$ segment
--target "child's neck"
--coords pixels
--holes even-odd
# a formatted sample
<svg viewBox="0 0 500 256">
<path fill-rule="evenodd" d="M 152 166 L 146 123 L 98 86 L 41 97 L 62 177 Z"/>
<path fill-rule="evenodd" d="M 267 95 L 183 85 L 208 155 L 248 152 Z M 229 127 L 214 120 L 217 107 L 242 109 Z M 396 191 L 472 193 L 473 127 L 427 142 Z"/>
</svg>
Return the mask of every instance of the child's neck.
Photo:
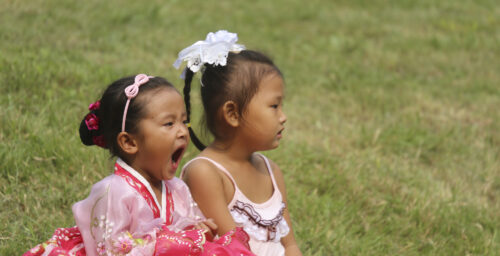
<svg viewBox="0 0 500 256">
<path fill-rule="evenodd" d="M 222 153 L 231 159 L 235 161 L 242 162 L 247 162 L 251 160 L 251 156 L 255 151 L 248 148 L 245 143 L 240 143 L 234 140 L 230 141 L 216 140 L 208 147 L 215 151 Z"/>
<path fill-rule="evenodd" d="M 138 161 L 132 161 L 129 165 L 141 175 L 150 185 L 155 192 L 158 190 L 162 191 L 161 190 L 162 184 L 162 181 L 155 178 L 148 174 L 148 172 L 144 171 L 144 169 L 136 162 Z"/>
</svg>

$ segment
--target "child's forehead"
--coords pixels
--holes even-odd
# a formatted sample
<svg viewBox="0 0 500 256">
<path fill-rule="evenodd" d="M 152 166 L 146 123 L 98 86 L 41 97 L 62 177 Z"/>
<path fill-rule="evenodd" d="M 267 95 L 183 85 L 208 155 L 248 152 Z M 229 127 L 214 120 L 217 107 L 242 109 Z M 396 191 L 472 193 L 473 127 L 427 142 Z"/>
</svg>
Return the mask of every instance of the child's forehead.
<svg viewBox="0 0 500 256">
<path fill-rule="evenodd" d="M 149 117 L 160 116 L 174 115 L 185 112 L 185 108 L 184 103 L 182 97 L 179 92 L 172 87 L 165 87 L 158 90 L 154 90 L 145 92 L 138 100 L 142 101 L 140 103 Z"/>
<path fill-rule="evenodd" d="M 283 94 L 285 85 L 282 76 L 278 74 L 270 74 L 263 77 L 259 84 L 257 93 L 261 92 L 262 93 L 266 93 Z"/>
<path fill-rule="evenodd" d="M 175 98 L 176 96 L 181 97 L 180 93 L 173 87 L 171 86 L 164 86 L 155 88 L 145 91 L 141 92 L 140 89 L 138 94 L 137 99 L 141 104 L 145 104 L 146 105 L 150 103 L 154 103 L 165 99 L 166 98 Z"/>
</svg>

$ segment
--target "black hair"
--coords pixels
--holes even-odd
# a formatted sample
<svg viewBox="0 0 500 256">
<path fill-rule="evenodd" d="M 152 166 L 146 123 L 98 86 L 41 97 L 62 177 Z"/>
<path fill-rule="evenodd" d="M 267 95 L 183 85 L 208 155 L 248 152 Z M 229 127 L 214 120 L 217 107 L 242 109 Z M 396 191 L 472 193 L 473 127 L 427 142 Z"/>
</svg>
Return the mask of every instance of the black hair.
<svg viewBox="0 0 500 256">
<path fill-rule="evenodd" d="M 97 107 L 88 107 L 91 111 L 82 119 L 79 129 L 80 138 L 83 144 L 88 145 L 97 145 L 109 150 L 112 156 L 116 156 L 123 157 L 117 142 L 117 137 L 121 130 L 124 109 L 127 99 L 124 91 L 126 87 L 134 83 L 135 76 L 129 76 L 118 80 L 110 84 L 105 90 L 100 99 Z M 145 115 L 144 111 L 145 101 L 140 99 L 146 92 L 160 89 L 165 87 L 175 89 L 172 84 L 162 77 L 153 77 L 139 87 L 139 92 L 136 97 L 132 98 L 129 104 L 125 124 L 125 131 L 131 133 L 136 133 L 138 130 L 138 123 Z"/>
<path fill-rule="evenodd" d="M 257 91 L 260 83 L 264 77 L 272 73 L 282 76 L 282 73 L 269 57 L 259 52 L 250 50 L 244 50 L 238 53 L 229 52 L 227 59 L 227 64 L 223 66 L 204 64 L 201 80 L 201 95 L 204 112 L 204 119 L 206 126 L 210 132 L 216 139 L 225 137 L 226 135 L 222 133 L 217 125 L 221 119 L 218 113 L 223 104 L 228 101 L 234 101 L 238 106 L 238 110 L 241 117 L 244 112 L 248 104 Z M 190 102 L 190 96 L 191 84 L 194 74 L 191 70 L 187 68 L 185 78 L 184 97 L 188 119 L 189 122 L 191 109 Z M 203 150 L 206 146 L 198 139 L 191 127 L 189 127 L 190 136 L 193 143 L 199 150 Z"/>
</svg>

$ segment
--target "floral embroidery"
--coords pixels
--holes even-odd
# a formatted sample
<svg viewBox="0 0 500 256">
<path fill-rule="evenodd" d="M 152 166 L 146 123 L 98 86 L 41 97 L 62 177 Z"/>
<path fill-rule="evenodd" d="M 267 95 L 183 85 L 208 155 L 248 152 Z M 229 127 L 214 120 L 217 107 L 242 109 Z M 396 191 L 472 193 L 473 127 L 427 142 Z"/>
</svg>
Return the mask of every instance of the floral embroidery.
<svg viewBox="0 0 500 256">
<path fill-rule="evenodd" d="M 115 239 L 105 239 L 97 243 L 97 252 L 99 256 L 103 256 L 114 255 L 118 256 L 125 255 L 132 251 L 132 249 L 139 247 L 144 246 L 151 241 L 151 237 L 149 236 L 142 239 L 138 238 L 134 238 L 128 231 L 122 233 Z M 109 242 L 110 248 L 108 248 L 106 240 Z"/>
<path fill-rule="evenodd" d="M 97 247 L 97 251 L 99 255 L 105 255 L 106 251 L 105 243 L 103 242 L 98 242 Z"/>
<path fill-rule="evenodd" d="M 125 255 L 128 253 L 135 247 L 143 246 L 144 245 L 146 241 L 142 239 L 138 238 L 133 238 L 133 237 L 128 231 L 123 233 L 116 239 L 111 241 L 113 254 L 114 253 L 118 255 Z M 148 237 L 146 240 L 149 241 Z"/>
<path fill-rule="evenodd" d="M 113 230 L 114 222 L 107 220 L 107 218 L 103 215 L 102 214 L 99 218 L 95 217 L 93 218 L 92 225 L 93 228 L 98 228 L 104 231 L 102 235 L 103 240 L 104 239 L 108 239 L 110 237 Z"/>
<path fill-rule="evenodd" d="M 132 249 L 133 243 L 134 243 L 131 237 L 124 235 L 126 236 L 121 236 L 115 241 L 114 241 L 113 245 L 115 249 L 118 253 L 122 253 L 125 254 L 131 251 Z"/>
</svg>

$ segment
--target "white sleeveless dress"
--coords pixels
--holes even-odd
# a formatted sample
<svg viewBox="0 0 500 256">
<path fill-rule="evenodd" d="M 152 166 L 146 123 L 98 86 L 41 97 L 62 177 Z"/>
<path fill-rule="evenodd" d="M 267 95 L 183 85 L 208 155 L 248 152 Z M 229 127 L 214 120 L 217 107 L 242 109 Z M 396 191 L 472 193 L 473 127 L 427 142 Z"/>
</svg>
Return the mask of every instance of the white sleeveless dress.
<svg viewBox="0 0 500 256">
<path fill-rule="evenodd" d="M 249 242 L 252 252 L 259 256 L 281 256 L 285 254 L 284 248 L 280 241 L 280 239 L 288 234 L 289 228 L 283 214 L 285 207 L 282 197 L 275 180 L 271 167 L 267 158 L 261 154 L 257 154 L 265 160 L 267 169 L 272 180 L 273 190 L 273 195 L 266 202 L 260 203 L 255 203 L 248 199 L 239 189 L 235 181 L 229 172 L 219 163 L 207 157 L 196 157 L 185 164 L 181 173 L 181 178 L 184 174 L 185 168 L 192 162 L 201 159 L 208 161 L 229 177 L 233 184 L 235 192 L 231 201 L 227 206 L 237 226 L 242 227 L 247 232 L 250 237 Z"/>
</svg>

